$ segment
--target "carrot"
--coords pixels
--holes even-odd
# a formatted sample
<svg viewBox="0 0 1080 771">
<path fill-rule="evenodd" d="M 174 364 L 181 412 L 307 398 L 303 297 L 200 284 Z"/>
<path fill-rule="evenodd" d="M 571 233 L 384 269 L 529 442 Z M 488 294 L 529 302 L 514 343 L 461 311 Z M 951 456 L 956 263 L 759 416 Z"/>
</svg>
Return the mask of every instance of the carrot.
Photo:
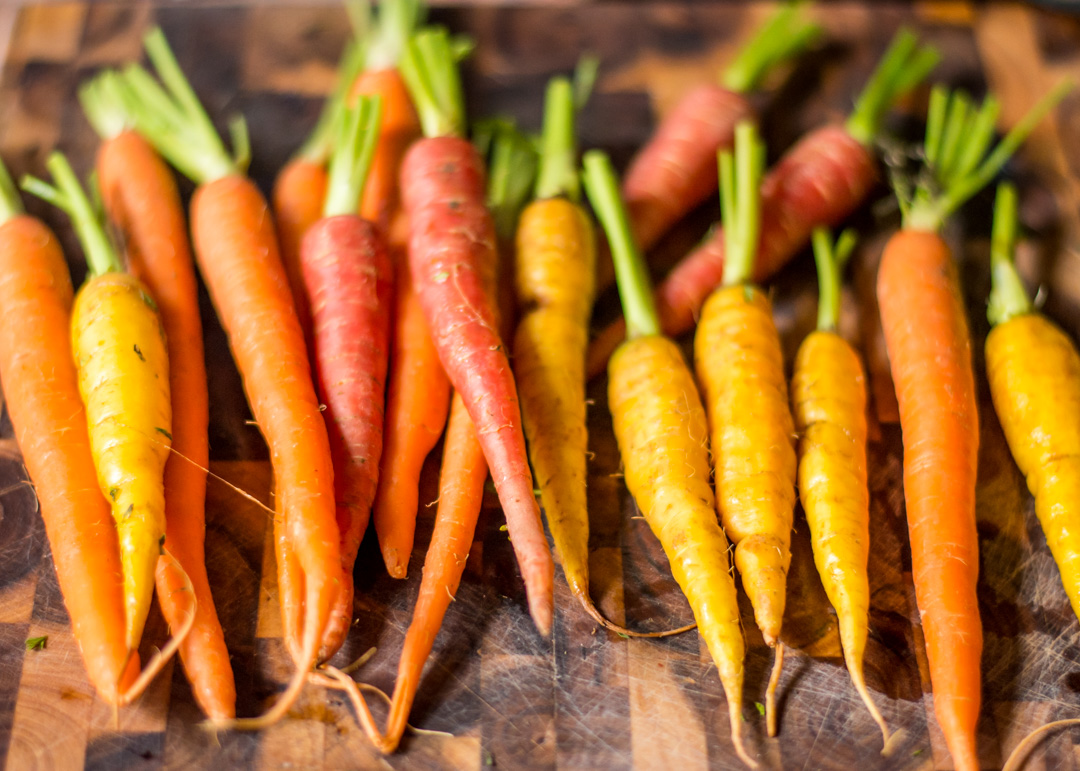
<svg viewBox="0 0 1080 771">
<path fill-rule="evenodd" d="M 751 768 L 758 764 L 746 754 L 741 735 L 744 644 L 726 538 L 717 520 L 709 472 L 707 423 L 695 382 L 677 345 L 660 334 L 646 266 L 632 236 L 626 209 L 619 197 L 615 174 L 608 157 L 600 151 L 585 152 L 583 180 L 592 207 L 603 226 L 612 249 L 620 295 L 629 327 L 628 340 L 620 345 L 609 363 L 609 402 L 628 488 L 668 557 L 673 574 L 690 605 L 726 692 L 732 741 L 736 754 Z"/>
<path fill-rule="evenodd" d="M 903 227 L 888 242 L 879 267 L 877 290 L 885 341 L 898 400 L 904 445 L 904 484 L 916 598 L 921 613 L 936 714 L 958 771 L 978 770 L 975 733 L 980 704 L 980 664 L 982 633 L 976 590 L 978 571 L 978 543 L 975 524 L 975 491 L 979 430 L 969 334 L 954 264 L 939 231 L 946 218 L 991 179 L 1037 123 L 1065 93 L 1061 87 L 1050 93 L 989 153 L 999 103 L 990 97 L 976 110 L 967 96 L 936 87 L 931 94 L 925 150 L 930 180 L 924 179 L 913 189 L 901 179 L 893 180 L 903 215 Z"/>
<path fill-rule="evenodd" d="M 96 167 L 105 210 L 122 235 L 131 272 L 143 281 L 159 307 L 168 347 L 174 454 L 166 461 L 164 475 L 167 546 L 190 576 L 198 603 L 192 632 L 184 641 L 179 652 L 198 704 L 213 721 L 235 717 L 235 685 L 228 652 L 208 581 L 204 554 L 206 469 L 208 465 L 208 395 L 195 274 L 186 229 L 186 223 L 176 184 L 165 163 L 137 133 L 131 131 L 116 73 L 107 71 L 82 87 L 79 95 L 88 118 L 104 141 L 99 148 Z M 185 609 L 169 590 L 169 576 L 158 568 L 157 593 L 164 617 L 173 628 L 179 627 Z"/>
<path fill-rule="evenodd" d="M 718 508 L 724 530 L 735 546 L 734 562 L 766 643 L 776 650 L 776 663 L 766 702 L 768 733 L 775 736 L 774 688 L 782 662 L 780 635 L 786 595 L 786 576 L 790 561 L 790 537 L 795 499 L 796 463 L 793 420 L 790 412 L 781 345 L 768 298 L 751 280 L 760 230 L 760 186 L 765 150 L 752 123 L 743 121 L 736 129 L 735 157 L 728 150 L 720 153 L 721 205 L 727 252 L 730 256 L 723 284 L 706 300 L 694 342 L 695 367 L 702 389 L 709 422 Z"/>
<path fill-rule="evenodd" d="M 313 322 L 312 357 L 317 376 L 317 392 L 326 408 L 323 414 L 329 433 L 337 507 L 337 523 L 341 538 L 341 586 L 318 656 L 324 662 L 342 645 L 353 620 L 353 570 L 360 543 L 369 521 L 382 450 L 383 410 L 389 334 L 389 308 L 392 298 L 392 269 L 385 243 L 374 224 L 355 214 L 378 136 L 381 99 L 365 98 L 343 115 L 338 145 L 330 162 L 324 217 L 309 228 L 303 240 L 300 259 Z M 287 584 L 300 602 L 302 587 Z"/>
<path fill-rule="evenodd" d="M 256 729 L 281 718 L 298 696 L 317 655 L 340 585 L 340 535 L 335 514 L 332 465 L 326 428 L 312 382 L 303 338 L 265 198 L 243 173 L 250 152 L 243 120 L 233 122 L 231 131 L 236 153 L 230 157 L 172 54 L 160 29 L 153 29 L 145 39 L 147 51 L 164 84 L 164 88 L 138 65 L 129 66 L 124 75 L 132 94 L 137 129 L 171 162 L 198 184 L 191 205 L 191 225 L 196 258 L 236 360 L 255 420 L 268 442 L 286 533 L 303 574 L 302 646 L 297 659 L 297 671 L 280 700 L 260 718 L 232 721 L 229 726 Z M 289 617 L 295 609 L 282 606 L 282 617 Z"/>
<path fill-rule="evenodd" d="M 755 280 L 763 281 L 778 271 L 807 244 L 815 226 L 834 225 L 852 213 L 870 192 L 878 176 L 872 144 L 890 104 L 923 80 L 939 59 L 935 49 L 917 46 L 916 37 L 908 30 L 900 30 L 868 82 L 844 126 L 827 125 L 809 133 L 786 153 L 762 180 L 761 232 L 754 270 Z M 677 336 L 693 328 L 706 297 L 722 282 L 725 257 L 725 237 L 722 228 L 717 228 L 709 238 L 676 265 L 656 290 L 658 311 L 664 333 Z M 587 370 L 590 378 L 602 372 L 607 358 L 624 335 L 624 322 L 620 319 L 601 332 L 589 347 Z"/>
<path fill-rule="evenodd" d="M 448 35 L 443 29 L 432 29 L 416 34 L 402 63 L 402 73 L 418 108 L 425 136 L 411 147 L 402 165 L 402 199 L 410 222 L 409 259 L 413 282 L 443 368 L 469 408 L 494 479 L 529 598 L 530 612 L 539 631 L 544 637 L 550 633 L 553 610 L 553 562 L 540 519 L 520 423 L 516 388 L 497 325 L 493 300 L 495 248 L 492 218 L 483 203 L 483 165 L 474 147 L 462 137 L 463 114 L 460 82 Z"/>
<path fill-rule="evenodd" d="M 622 189 L 637 242 L 646 252 L 678 221 L 717 190 L 716 155 L 720 150 L 731 147 L 737 122 L 755 115 L 748 94 L 758 89 L 772 71 L 801 52 L 818 38 L 822 28 L 803 19 L 804 3 L 790 2 L 784 4 L 744 47 L 722 74 L 718 84 L 702 84 L 690 91 L 660 123 L 652 136 L 631 161 L 625 173 Z"/>
<path fill-rule="evenodd" d="M 302 239 L 308 228 L 321 218 L 327 185 L 326 165 L 333 148 L 334 135 L 347 95 L 364 61 L 364 48 L 350 39 L 341 58 L 335 91 L 327 100 L 312 133 L 298 151 L 278 173 L 271 196 L 281 256 L 285 266 L 300 322 L 310 346 L 311 334 L 311 312 L 305 292 L 300 256 Z"/>
<path fill-rule="evenodd" d="M 87 420 L 80 397 L 71 343 L 70 315 L 73 295 L 68 269 L 58 240 L 42 222 L 23 213 L 18 195 L 5 167 L 0 163 L 0 376 L 5 402 L 24 463 L 36 493 L 64 601 L 90 682 L 105 701 L 115 705 L 138 671 L 137 652 L 129 658 L 125 626 L 125 611 L 119 544 L 106 499 L 99 493 L 91 454 Z"/>
<path fill-rule="evenodd" d="M 817 329 L 804 340 L 797 353 L 791 390 L 795 427 L 798 434 L 798 485 L 811 535 L 815 562 L 827 595 L 837 614 L 843 651 L 852 682 L 882 732 L 884 744 L 888 744 L 889 732 L 867 689 L 863 672 L 863 656 L 867 641 L 870 589 L 867 569 L 869 553 L 869 496 L 866 461 L 867 426 L 866 413 L 867 397 L 864 372 L 858 353 L 837 331 L 843 270 L 855 244 L 854 231 L 845 231 L 834 246 L 826 228 L 815 229 L 813 243 L 820 288 Z"/>
</svg>

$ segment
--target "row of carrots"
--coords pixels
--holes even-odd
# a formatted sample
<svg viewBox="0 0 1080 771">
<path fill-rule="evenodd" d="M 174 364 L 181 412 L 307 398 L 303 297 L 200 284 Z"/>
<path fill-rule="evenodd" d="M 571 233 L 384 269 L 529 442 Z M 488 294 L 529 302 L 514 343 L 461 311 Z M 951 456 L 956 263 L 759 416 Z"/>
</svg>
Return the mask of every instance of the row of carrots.
<svg viewBox="0 0 1080 771">
<path fill-rule="evenodd" d="M 589 597 L 585 381 L 607 367 L 610 409 L 630 491 L 667 555 L 726 688 L 734 751 L 754 767 L 740 737 L 744 642 L 728 545 L 765 641 L 777 651 L 766 707 L 769 734 L 776 733 L 775 690 L 783 660 L 781 633 L 796 486 L 806 511 L 818 570 L 837 615 L 851 679 L 888 740 L 862 673 L 869 609 L 866 391 L 859 355 L 836 333 L 843 268 L 856 243 L 847 230 L 834 242 L 828 231 L 860 206 L 877 180 L 875 141 L 891 104 L 925 80 L 939 57 L 906 30 L 898 33 L 844 124 L 821 127 L 802 139 L 767 172 L 748 94 L 819 36 L 801 4 L 783 5 L 714 84 L 695 89 L 666 117 L 620 181 L 603 152 L 587 151 L 580 174 L 574 124 L 596 74 L 592 60 L 548 86 L 542 134 L 535 142 L 500 121 L 486 124 L 470 143 L 457 65 L 469 44 L 424 23 L 419 0 L 384 0 L 375 18 L 364 5 L 348 6 L 360 34 L 343 55 L 340 78 L 314 133 L 276 179 L 271 207 L 245 173 L 250 151 L 242 118 L 230 123 L 232 152 L 225 147 L 158 29 L 144 41 L 157 77 L 138 64 L 98 74 L 79 95 L 101 139 L 95 195 L 87 195 L 62 154 L 48 158 L 53 184 L 27 177 L 22 187 L 68 212 L 85 253 L 91 276 L 75 295 L 56 238 L 22 210 L 6 171 L 0 180 L 0 377 L 28 472 L 37 490 L 62 590 L 91 682 L 114 705 L 131 703 L 177 649 L 201 707 L 218 728 L 259 728 L 283 717 L 309 681 L 346 692 L 371 740 L 385 753 L 397 748 L 437 632 L 461 578 L 490 469 L 539 633 L 552 628 L 554 568 L 533 483 L 571 591 L 597 623 L 626 636 L 642 635 L 603 617 Z M 992 148 L 999 105 L 933 87 L 921 171 L 893 175 L 904 224 L 885 249 L 877 296 L 900 410 L 914 577 L 939 721 L 958 769 L 975 769 L 982 631 L 975 591 L 978 561 L 974 509 L 978 427 L 969 337 L 950 252 L 939 233 L 947 218 L 989 182 L 1068 87 L 1058 87 Z M 269 446 L 274 474 L 274 540 L 285 644 L 297 668 L 283 695 L 261 717 L 235 718 L 235 686 L 203 559 L 208 407 L 194 264 L 224 326 L 254 417 Z M 1017 230 L 1016 193 L 1004 184 L 997 208 L 987 361 L 994 402 L 1079 615 L 1080 589 L 1069 511 L 1080 430 L 1049 410 L 1080 409 L 1080 359 L 1068 338 L 1033 310 L 1011 260 Z M 421 465 L 446 428 L 436 521 L 384 731 L 377 726 L 357 682 L 329 664 L 352 624 L 354 563 L 370 518 L 389 574 L 404 578 L 413 541 Z M 759 285 L 812 241 L 821 287 L 818 326 L 798 350 L 790 398 L 770 302 Z M 719 188 L 723 222 L 653 290 L 643 252 Z M 136 653 L 155 587 L 173 638 L 143 667 Z M 626 317 L 589 341 L 593 300 L 615 277 Z M 198 184 L 190 206 L 191 243 L 175 182 L 162 157 Z M 695 327 L 693 373 L 670 338 Z M 613 259 L 604 260 L 581 196 L 582 182 Z"/>
</svg>

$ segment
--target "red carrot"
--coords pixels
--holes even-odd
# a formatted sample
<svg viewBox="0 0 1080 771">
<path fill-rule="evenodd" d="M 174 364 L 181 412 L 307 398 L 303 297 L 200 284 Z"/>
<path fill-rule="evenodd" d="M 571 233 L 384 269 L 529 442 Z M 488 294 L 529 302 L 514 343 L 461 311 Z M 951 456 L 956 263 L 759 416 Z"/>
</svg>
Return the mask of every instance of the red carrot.
<svg viewBox="0 0 1080 771">
<path fill-rule="evenodd" d="M 491 216 L 484 205 L 484 176 L 482 162 L 474 147 L 462 137 L 463 117 L 461 86 L 447 33 L 439 28 L 419 33 L 411 42 L 401 70 L 418 107 L 425 135 L 407 154 L 402 169 L 402 199 L 410 224 L 409 260 L 413 281 L 443 367 L 470 411 L 503 506 L 509 532 L 527 590 L 531 615 L 541 635 L 550 634 L 553 611 L 553 561 L 542 527 L 526 453 L 516 389 L 504 346 L 498 331 L 493 297 L 495 289 L 495 235 Z"/>
<path fill-rule="evenodd" d="M 937 63 L 937 53 L 929 47 L 919 48 L 912 32 L 901 30 L 868 83 L 851 116 L 843 126 L 824 126 L 801 139 L 768 173 L 762 183 L 761 235 L 755 265 L 755 280 L 761 281 L 775 273 L 807 244 L 815 226 L 834 225 L 852 213 L 870 192 L 878 174 L 871 144 L 888 107 L 900 95 L 917 85 Z M 656 290 L 657 308 L 665 335 L 678 335 L 692 328 L 705 298 L 722 281 L 724 258 L 724 231 L 718 227 L 706 242 L 681 260 Z M 602 331 L 590 346 L 587 368 L 590 377 L 602 372 L 612 351 L 625 338 L 625 325 L 621 319 Z"/>
</svg>

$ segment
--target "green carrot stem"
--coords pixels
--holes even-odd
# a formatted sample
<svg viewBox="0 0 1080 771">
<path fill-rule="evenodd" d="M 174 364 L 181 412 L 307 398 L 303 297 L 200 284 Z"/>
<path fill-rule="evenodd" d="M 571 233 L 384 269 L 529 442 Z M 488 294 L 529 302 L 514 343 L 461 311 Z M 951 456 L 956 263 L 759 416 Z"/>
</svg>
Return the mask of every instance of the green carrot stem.
<svg viewBox="0 0 1080 771">
<path fill-rule="evenodd" d="M 843 271 L 853 251 L 857 238 L 855 232 L 850 229 L 844 230 L 834 244 L 829 229 L 820 226 L 813 231 L 812 242 L 819 283 L 819 298 L 817 322 L 817 329 L 821 331 L 836 331 L 839 320 L 842 280 Z"/>
<path fill-rule="evenodd" d="M 122 76 L 116 70 L 106 70 L 79 87 L 78 96 L 85 115 L 92 126 L 102 139 L 111 139 L 133 126 L 134 122 L 127 107 Z"/>
<path fill-rule="evenodd" d="M 577 169 L 575 127 L 575 96 L 572 82 L 566 77 L 556 77 L 549 82 L 545 97 L 544 120 L 540 141 L 540 151 L 539 168 L 535 194 L 536 198 L 542 199 L 563 196 L 575 202 L 581 197 Z"/>
<path fill-rule="evenodd" d="M 230 156 L 214 126 L 183 73 L 160 28 L 154 28 L 143 38 L 146 51 L 160 79 L 160 83 L 139 65 L 130 65 L 123 73 L 124 84 L 129 94 L 127 102 L 137 130 L 164 156 L 183 173 L 197 183 L 202 184 L 230 175 L 244 173 L 251 152 L 243 121 L 233 121 L 230 126 L 235 152 Z"/>
<path fill-rule="evenodd" d="M 0 160 L 0 223 L 5 222 L 23 213 L 24 209 L 17 189 L 5 164 Z"/>
<path fill-rule="evenodd" d="M 329 163 L 327 189 L 323 212 L 324 217 L 351 214 L 356 214 L 371 165 L 378 139 L 382 112 L 382 97 L 361 97 L 354 107 L 346 109 L 340 114 L 337 140 Z"/>
<path fill-rule="evenodd" d="M 626 207 L 620 196 L 618 178 L 607 154 L 597 149 L 584 153 L 582 179 L 591 205 L 606 234 L 614 264 L 617 284 L 626 324 L 628 339 L 661 333 L 647 266 L 640 250 L 634 240 Z"/>
<path fill-rule="evenodd" d="M 1015 265 L 1015 247 L 1017 238 L 1018 218 L 1017 191 L 1011 183 L 1001 183 L 998 187 L 995 204 L 991 249 L 991 275 L 992 287 L 989 297 L 987 313 L 990 323 L 996 326 L 1012 318 L 1032 311 L 1032 304 Z"/>
<path fill-rule="evenodd" d="M 719 170 L 721 194 L 721 216 L 724 229 L 725 248 L 724 287 L 751 282 L 760 231 L 760 187 L 765 165 L 765 147 L 753 122 L 745 120 L 736 125 L 734 154 L 729 150 L 721 151 L 719 158 Z"/>
<path fill-rule="evenodd" d="M 22 188 L 63 210 L 70 218 L 85 255 L 92 277 L 123 270 L 122 264 L 117 253 L 106 232 L 102 219 L 94 209 L 88 197 L 68 161 L 62 153 L 53 151 L 48 158 L 46 164 L 56 186 L 32 176 L 25 176 L 22 180 Z"/>
<path fill-rule="evenodd" d="M 867 146 L 872 144 L 879 131 L 885 115 L 896 100 L 923 80 L 936 65 L 940 57 L 935 49 L 928 46 L 918 47 L 916 35 L 910 30 L 905 28 L 898 32 L 866 85 L 845 125 L 848 132 L 854 139 Z"/>
<path fill-rule="evenodd" d="M 397 67 L 412 36 L 423 19 L 426 11 L 424 4 L 418 0 L 383 0 L 379 3 L 377 15 L 373 21 L 369 21 L 369 30 L 366 35 L 367 51 L 363 67 L 368 70 L 379 70 Z"/>
<path fill-rule="evenodd" d="M 416 107 L 424 134 L 429 137 L 446 136 L 463 137 L 466 128 L 463 95 L 456 55 L 447 31 L 440 26 L 421 30 L 412 36 L 399 63 L 399 68 Z"/>
<path fill-rule="evenodd" d="M 999 112 L 999 104 L 990 96 L 978 110 L 971 109 L 969 97 L 962 92 L 949 92 L 940 88 L 935 88 L 930 100 L 925 144 L 928 169 L 932 179 L 920 181 L 911 194 L 898 188 L 898 195 L 910 195 L 903 219 L 905 228 L 936 232 L 947 218 L 982 188 L 989 183 L 1039 123 L 1060 101 L 1073 85 L 1067 81 L 1059 84 L 1040 100 L 993 149 L 989 149 L 992 126 Z"/>
<path fill-rule="evenodd" d="M 336 131 L 349 92 L 365 61 L 365 48 L 354 40 L 350 40 L 346 46 L 339 63 L 336 83 L 333 91 L 324 104 L 312 133 L 296 153 L 297 158 L 321 165 L 325 163 L 333 151 Z"/>
<path fill-rule="evenodd" d="M 820 35 L 821 27 L 803 18 L 803 12 L 807 2 L 790 2 L 783 5 L 743 48 L 721 76 L 721 85 L 734 92 L 747 93 L 757 89 L 773 68 L 803 51 Z"/>
<path fill-rule="evenodd" d="M 488 159 L 487 206 L 493 217 L 497 236 L 504 243 L 513 240 L 519 214 L 529 199 L 537 171 L 537 151 L 533 140 L 518 130 L 511 119 L 495 119 L 481 127 L 481 133 L 488 132 L 487 151 L 481 154 Z"/>
</svg>

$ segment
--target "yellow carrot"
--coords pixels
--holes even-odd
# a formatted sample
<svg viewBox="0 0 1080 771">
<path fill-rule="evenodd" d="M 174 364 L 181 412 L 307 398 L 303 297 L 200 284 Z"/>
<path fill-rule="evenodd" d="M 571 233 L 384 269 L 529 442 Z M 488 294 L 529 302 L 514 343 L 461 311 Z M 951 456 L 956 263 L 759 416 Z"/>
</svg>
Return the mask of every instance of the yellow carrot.
<svg viewBox="0 0 1080 771">
<path fill-rule="evenodd" d="M 171 443 L 171 407 L 166 342 L 156 305 L 141 281 L 122 271 L 120 262 L 63 154 L 52 153 L 47 164 L 57 187 L 29 178 L 25 187 L 69 213 L 86 251 L 91 276 L 76 295 L 72 315 L 72 346 L 77 370 L 79 391 L 86 408 L 92 456 L 100 489 L 109 500 L 118 531 L 123 578 L 127 645 L 131 651 L 138 647 L 155 585 L 155 572 L 165 535 L 163 474 Z"/>
<path fill-rule="evenodd" d="M 824 589 L 837 615 L 843 651 L 852 682 L 882 732 L 885 744 L 889 737 L 887 726 L 867 691 L 863 670 L 863 659 L 868 634 L 869 582 L 867 569 L 869 552 L 869 498 L 866 461 L 867 426 L 865 377 L 860 358 L 850 344 L 836 332 L 839 313 L 841 273 L 854 245 L 854 233 L 845 230 L 834 248 L 827 229 L 819 228 L 812 234 L 820 287 L 818 327 L 802 343 L 797 354 L 791 387 L 795 426 L 798 433 L 798 485 L 811 535 L 815 561 Z"/>
<path fill-rule="evenodd" d="M 760 226 L 760 183 L 765 153 L 752 122 L 741 122 L 736 130 L 736 153 L 721 152 L 720 161 L 722 215 L 728 256 L 723 285 L 706 300 L 695 338 L 695 367 L 703 390 L 709 419 L 718 506 L 725 532 L 735 545 L 734 560 L 754 609 L 755 619 L 768 645 L 777 649 L 777 658 L 766 701 L 766 715 L 770 736 L 775 734 L 775 686 L 783 657 L 779 639 L 783 619 L 795 491 L 796 463 L 793 422 L 789 406 L 781 346 L 768 297 L 751 282 Z"/>
<path fill-rule="evenodd" d="M 609 362 L 609 402 L 628 487 L 654 534 L 661 542 L 675 578 L 691 606 L 726 693 L 734 752 L 749 766 L 757 767 L 744 749 L 741 736 L 741 708 L 745 650 L 726 538 L 717 520 L 709 472 L 706 417 L 694 380 L 676 344 L 659 334 L 659 327 L 645 263 L 631 235 L 625 207 L 618 195 L 615 174 L 606 155 L 595 150 L 585 154 L 584 178 L 589 198 L 609 237 L 628 334 Z"/>
</svg>

